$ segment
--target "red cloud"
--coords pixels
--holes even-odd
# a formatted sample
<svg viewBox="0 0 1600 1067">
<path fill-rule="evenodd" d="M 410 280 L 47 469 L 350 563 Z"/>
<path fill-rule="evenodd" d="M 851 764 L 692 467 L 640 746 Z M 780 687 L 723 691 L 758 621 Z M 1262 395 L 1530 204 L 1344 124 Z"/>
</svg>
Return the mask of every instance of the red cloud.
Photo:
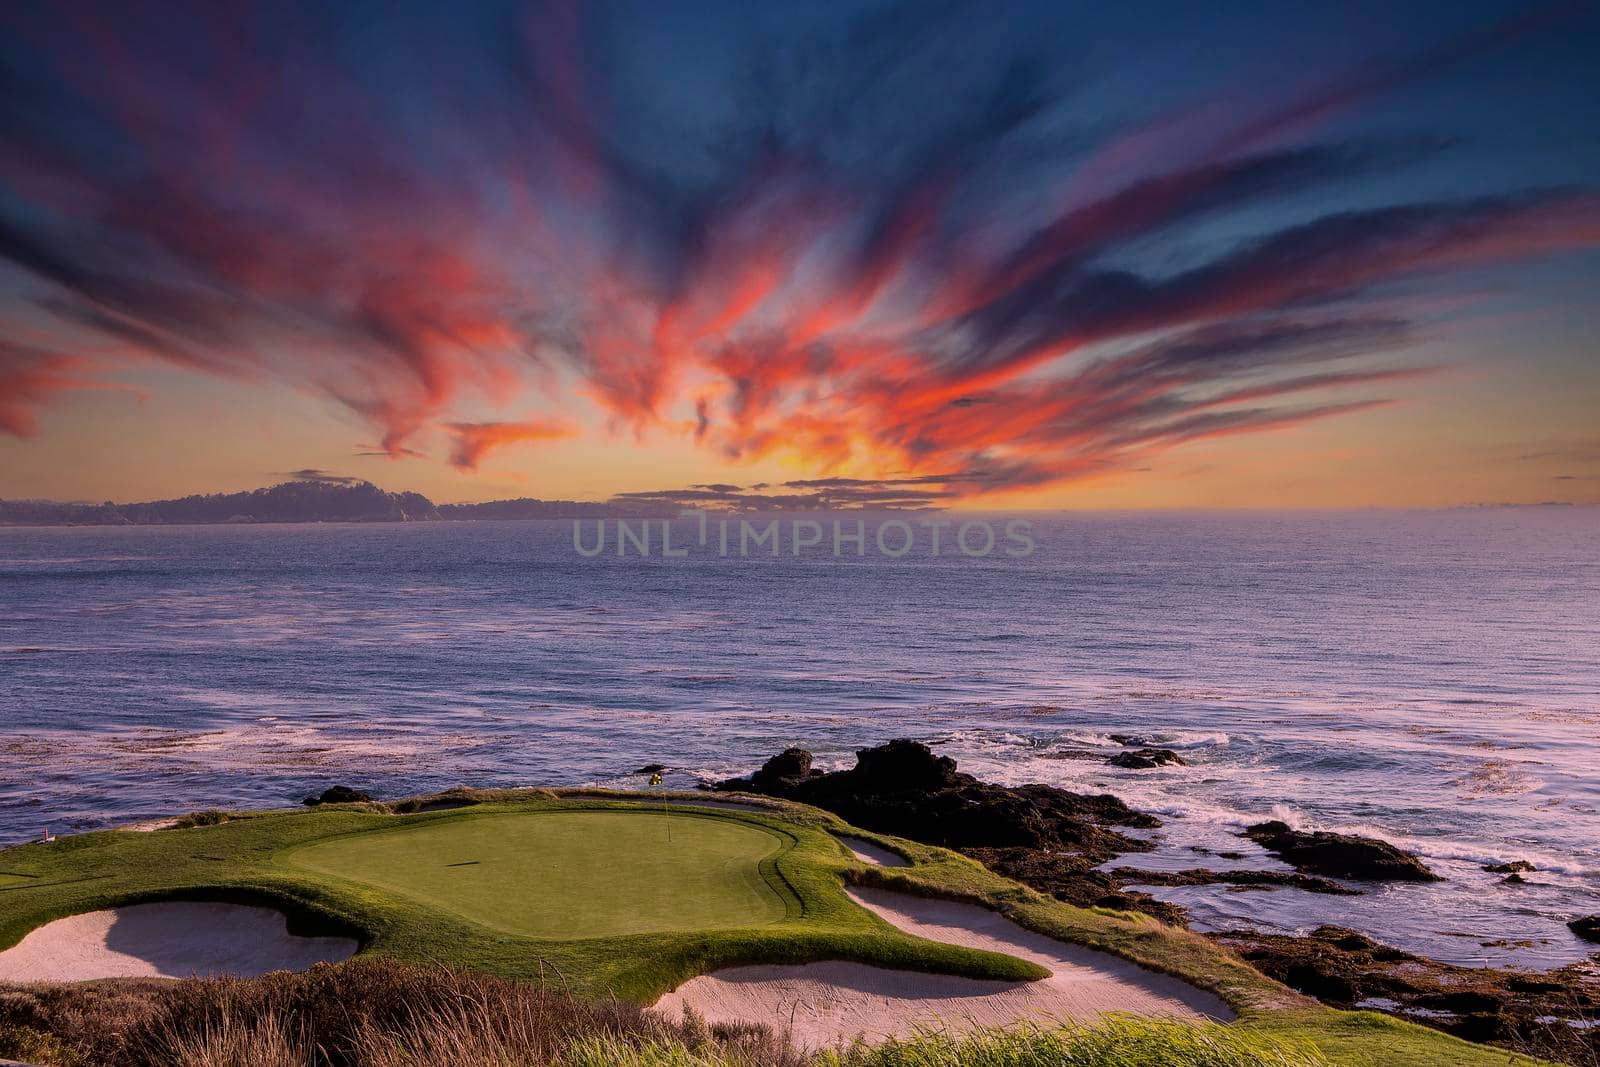
<svg viewBox="0 0 1600 1067">
<path fill-rule="evenodd" d="M 452 465 L 464 470 L 475 470 L 487 452 L 512 444 L 549 441 L 575 436 L 578 428 L 567 422 L 550 420 L 533 422 L 450 423 L 444 427 L 453 434 L 455 439 L 450 458 Z"/>
<path fill-rule="evenodd" d="M 85 376 L 86 361 L 59 353 L 40 350 L 0 340 L 0 431 L 18 437 L 32 436 L 39 430 L 35 411 L 63 391 L 96 387 L 94 382 Z"/>
</svg>

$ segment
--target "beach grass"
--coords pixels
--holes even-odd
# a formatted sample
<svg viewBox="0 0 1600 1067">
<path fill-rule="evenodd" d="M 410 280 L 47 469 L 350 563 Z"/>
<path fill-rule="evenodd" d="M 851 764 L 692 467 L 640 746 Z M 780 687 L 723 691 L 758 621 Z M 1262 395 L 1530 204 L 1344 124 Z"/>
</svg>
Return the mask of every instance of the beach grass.
<svg viewBox="0 0 1600 1067">
<path fill-rule="evenodd" d="M 1038 966 L 1012 957 L 918 939 L 900 932 L 850 901 L 843 888 L 852 883 L 981 903 L 1038 932 L 1120 956 L 1215 992 L 1240 1013 L 1227 1032 L 1312 1050 L 1334 1064 L 1412 1067 L 1532 1064 L 1536 1061 L 1390 1017 L 1325 1008 L 1274 982 L 1210 940 L 1142 915 L 1067 905 L 999 876 L 957 853 L 855 829 L 828 813 L 793 803 L 765 803 L 751 809 L 715 806 L 692 793 L 667 799 L 601 791 L 466 791 L 394 805 L 337 806 L 310 811 L 245 813 L 180 829 L 84 834 L 0 851 L 0 864 L 14 879 L 0 888 L 0 949 L 51 919 L 90 910 L 158 899 L 208 899 L 272 905 L 287 912 L 294 933 L 356 936 L 366 957 L 449 964 L 593 997 L 647 1002 L 696 975 L 734 965 L 843 959 L 885 967 L 1008 980 L 1042 978 Z M 837 840 L 845 832 L 909 858 L 910 867 L 864 866 Z"/>
<path fill-rule="evenodd" d="M 1329 1061 L 1311 1044 L 1254 1033 L 1215 1023 L 1186 1024 L 1172 1021 L 1111 1016 L 1092 1023 L 1057 1027 L 1027 1026 L 979 1031 L 958 1035 L 930 1032 L 908 1038 L 819 1052 L 808 1067 L 1327 1067 Z M 644 1041 L 617 1035 L 592 1035 L 575 1042 L 556 1063 L 561 1067 L 765 1067 L 759 1052 L 752 1056 L 734 1048 L 695 1048 L 681 1040 L 660 1037 Z"/>
</svg>

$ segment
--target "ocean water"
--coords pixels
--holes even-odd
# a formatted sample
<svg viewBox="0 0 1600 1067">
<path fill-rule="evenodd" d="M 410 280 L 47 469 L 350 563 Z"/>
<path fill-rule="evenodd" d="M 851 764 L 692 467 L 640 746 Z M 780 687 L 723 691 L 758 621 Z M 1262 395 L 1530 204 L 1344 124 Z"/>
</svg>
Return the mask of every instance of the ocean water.
<svg viewBox="0 0 1600 1067">
<path fill-rule="evenodd" d="M 1260 818 L 1377 835 L 1420 852 L 1446 881 L 1371 889 L 1358 898 L 1209 887 L 1154 890 L 1189 907 L 1199 928 L 1300 930 L 1335 921 L 1412 950 L 1466 964 L 1561 965 L 1592 951 L 1563 927 L 1572 916 L 1600 911 L 1600 509 L 1548 508 L 1403 513 L 1183 514 L 1034 517 L 1032 556 L 850 555 L 654 558 L 577 555 L 570 522 L 0 530 L 0 842 L 98 828 L 199 808 L 288 805 L 337 781 L 393 796 L 454 785 L 639 784 L 638 765 L 664 761 L 675 786 L 747 771 L 782 746 L 804 744 L 827 766 L 850 764 L 853 749 L 903 735 L 925 740 L 983 778 L 1115 793 L 1164 819 L 1154 850 L 1117 863 L 1158 867 L 1281 866 L 1235 833 Z M 1103 765 L 1114 733 L 1135 733 L 1182 752 L 1189 766 L 1130 772 Z M 1516 858 L 1538 865 L 1525 886 L 1505 886 L 1481 865 Z M 1233 862 L 1197 850 L 1245 852 Z"/>
</svg>

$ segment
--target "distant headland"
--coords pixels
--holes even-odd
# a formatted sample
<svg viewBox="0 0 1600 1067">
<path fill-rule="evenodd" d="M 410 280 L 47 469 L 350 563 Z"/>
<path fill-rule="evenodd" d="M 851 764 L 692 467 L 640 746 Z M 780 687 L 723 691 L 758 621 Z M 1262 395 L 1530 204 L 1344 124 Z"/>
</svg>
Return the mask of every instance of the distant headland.
<svg viewBox="0 0 1600 1067">
<path fill-rule="evenodd" d="M 402 522 L 472 520 L 600 518 L 656 514 L 650 506 L 524 498 L 461 504 L 438 504 L 416 492 L 389 492 L 361 479 L 318 479 L 298 478 L 261 489 L 233 493 L 199 494 L 173 499 L 123 504 L 0 499 L 0 525 L 25 526 L 60 525 L 122 526 L 133 525 L 287 523 L 312 522 Z"/>
</svg>

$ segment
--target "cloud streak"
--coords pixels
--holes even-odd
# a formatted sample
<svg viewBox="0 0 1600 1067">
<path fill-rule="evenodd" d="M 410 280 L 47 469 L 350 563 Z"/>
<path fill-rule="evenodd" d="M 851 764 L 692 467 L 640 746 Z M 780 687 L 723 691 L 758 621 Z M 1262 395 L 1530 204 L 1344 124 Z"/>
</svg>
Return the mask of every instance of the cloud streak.
<svg viewBox="0 0 1600 1067">
<path fill-rule="evenodd" d="M 571 423 L 554 419 L 525 422 L 454 423 L 446 425 L 454 438 L 450 459 L 451 464 L 462 470 L 476 470 L 488 452 L 513 445 L 546 442 L 576 436 L 577 428 Z"/>
</svg>

